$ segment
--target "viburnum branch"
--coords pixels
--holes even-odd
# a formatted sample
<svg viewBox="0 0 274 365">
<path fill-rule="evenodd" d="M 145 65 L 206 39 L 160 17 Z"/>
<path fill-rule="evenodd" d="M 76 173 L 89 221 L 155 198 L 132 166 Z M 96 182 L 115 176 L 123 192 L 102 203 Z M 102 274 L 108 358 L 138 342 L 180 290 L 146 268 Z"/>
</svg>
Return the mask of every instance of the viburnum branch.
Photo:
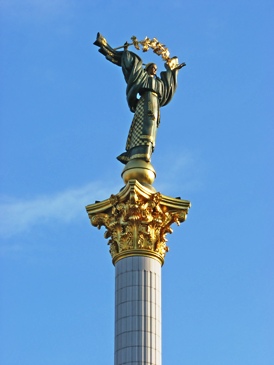
<svg viewBox="0 0 274 365">
<path fill-rule="evenodd" d="M 132 43 L 127 43 L 127 42 L 122 46 L 114 48 L 114 50 L 120 49 L 121 48 L 125 48 L 126 44 L 126 48 L 133 45 L 135 49 L 140 50 L 140 45 L 142 48 L 142 52 L 146 52 L 150 49 L 152 49 L 155 54 L 162 57 L 162 58 L 170 68 L 171 69 L 179 69 L 186 65 L 184 64 L 186 63 L 178 64 L 177 58 L 173 57 L 174 58 L 170 58 L 170 53 L 168 49 L 165 45 L 161 43 L 155 38 L 151 39 L 147 37 L 146 36 L 144 40 L 139 41 L 136 36 L 131 36 Z"/>
</svg>

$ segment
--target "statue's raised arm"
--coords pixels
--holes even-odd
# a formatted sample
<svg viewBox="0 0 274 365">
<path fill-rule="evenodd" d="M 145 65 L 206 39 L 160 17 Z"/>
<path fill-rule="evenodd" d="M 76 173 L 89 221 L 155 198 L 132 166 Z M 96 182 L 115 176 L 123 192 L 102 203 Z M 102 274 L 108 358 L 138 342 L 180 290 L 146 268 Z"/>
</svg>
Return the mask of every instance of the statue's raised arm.
<svg viewBox="0 0 274 365">
<path fill-rule="evenodd" d="M 133 45 L 138 49 L 140 43 L 143 47 L 143 52 L 150 47 L 165 60 L 166 71 L 160 72 L 160 78 L 156 76 L 157 68 L 156 63 L 150 63 L 144 66 L 141 58 L 135 53 L 128 51 L 128 47 L 132 44 L 126 43 L 117 49 L 123 48 L 123 50 L 119 51 L 109 45 L 104 37 L 99 32 L 97 38 L 94 44 L 99 47 L 99 52 L 103 54 L 109 61 L 121 67 L 127 86 L 126 90 L 127 100 L 130 109 L 134 114 L 126 144 L 126 151 L 117 157 L 119 161 L 125 164 L 134 159 L 140 159 L 150 163 L 152 153 L 155 147 L 156 135 L 157 129 L 160 123 L 160 107 L 167 105 L 172 98 L 176 90 L 178 70 L 184 66 L 184 63 L 178 64 L 178 57 L 169 58 L 169 53 L 166 47 L 160 44 L 156 39 L 150 40 L 147 38 L 142 42 L 137 41 L 136 37 L 132 37 Z"/>
<path fill-rule="evenodd" d="M 97 33 L 97 37 L 95 42 L 93 44 L 99 47 L 99 52 L 103 54 L 106 58 L 108 60 L 113 63 L 119 65 L 117 66 L 121 66 L 121 57 L 123 52 L 115 50 L 109 45 L 104 37 L 99 33 Z"/>
</svg>

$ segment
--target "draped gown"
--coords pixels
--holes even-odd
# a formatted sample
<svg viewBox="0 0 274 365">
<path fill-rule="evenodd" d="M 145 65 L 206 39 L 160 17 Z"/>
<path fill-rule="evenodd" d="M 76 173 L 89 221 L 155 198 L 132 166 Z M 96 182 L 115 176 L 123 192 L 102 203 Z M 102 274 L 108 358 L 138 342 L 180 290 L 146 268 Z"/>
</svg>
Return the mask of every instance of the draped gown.
<svg viewBox="0 0 274 365">
<path fill-rule="evenodd" d="M 160 77 L 149 75 L 143 67 L 142 59 L 134 53 L 127 50 L 121 51 L 116 51 L 107 44 L 106 40 L 98 35 L 94 44 L 100 47 L 99 51 L 111 62 L 121 67 L 127 84 L 126 92 L 127 100 L 130 110 L 134 115 L 129 131 L 124 152 L 116 158 L 124 164 L 133 159 L 141 159 L 150 162 L 152 153 L 155 147 L 157 129 L 160 122 L 160 107 L 167 105 L 172 98 L 176 90 L 177 84 L 177 76 L 178 70 L 171 70 L 165 63 L 166 71 L 161 72 Z"/>
</svg>

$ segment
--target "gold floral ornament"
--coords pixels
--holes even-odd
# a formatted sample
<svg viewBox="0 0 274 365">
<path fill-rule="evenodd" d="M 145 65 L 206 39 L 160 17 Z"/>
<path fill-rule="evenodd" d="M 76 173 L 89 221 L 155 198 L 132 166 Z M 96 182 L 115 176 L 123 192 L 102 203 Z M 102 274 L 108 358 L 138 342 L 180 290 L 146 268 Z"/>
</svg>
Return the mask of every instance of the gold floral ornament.
<svg viewBox="0 0 274 365">
<path fill-rule="evenodd" d="M 119 260 L 126 257 L 140 255 L 152 257 L 159 261 L 163 264 L 166 253 L 168 250 L 166 234 L 172 232 L 171 224 L 175 223 L 178 225 L 185 220 L 190 206 L 190 202 L 176 198 L 171 198 L 163 195 L 158 192 L 153 193 L 149 191 L 135 180 L 130 180 L 123 190 L 119 193 L 102 202 L 95 203 L 86 207 L 90 220 L 91 224 L 99 229 L 103 226 L 106 228 L 104 236 L 107 239 L 114 265 Z"/>
<path fill-rule="evenodd" d="M 133 36 L 132 35 L 131 40 L 134 42 L 132 43 L 137 50 L 140 50 L 139 43 L 139 42 L 135 36 Z"/>
</svg>

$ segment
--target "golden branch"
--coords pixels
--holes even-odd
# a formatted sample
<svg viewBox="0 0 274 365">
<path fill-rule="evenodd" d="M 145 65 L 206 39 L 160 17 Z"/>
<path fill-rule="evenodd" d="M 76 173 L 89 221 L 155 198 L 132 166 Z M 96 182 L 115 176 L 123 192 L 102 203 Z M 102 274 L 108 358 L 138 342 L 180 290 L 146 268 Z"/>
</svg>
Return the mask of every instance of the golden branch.
<svg viewBox="0 0 274 365">
<path fill-rule="evenodd" d="M 168 49 L 165 45 L 161 43 L 155 38 L 151 39 L 147 37 L 146 36 L 144 40 L 139 41 L 136 36 L 131 36 L 132 43 L 130 43 L 126 42 L 123 46 L 120 46 L 113 49 L 116 50 L 123 48 L 126 48 L 133 45 L 137 50 L 140 50 L 140 45 L 142 48 L 142 52 L 146 52 L 150 49 L 152 49 L 155 54 L 162 57 L 162 58 L 167 64 L 170 68 L 171 70 L 178 69 L 179 69 L 186 65 L 185 63 L 179 64 L 178 65 L 178 61 L 176 57 L 170 58 L 170 53 Z"/>
</svg>

